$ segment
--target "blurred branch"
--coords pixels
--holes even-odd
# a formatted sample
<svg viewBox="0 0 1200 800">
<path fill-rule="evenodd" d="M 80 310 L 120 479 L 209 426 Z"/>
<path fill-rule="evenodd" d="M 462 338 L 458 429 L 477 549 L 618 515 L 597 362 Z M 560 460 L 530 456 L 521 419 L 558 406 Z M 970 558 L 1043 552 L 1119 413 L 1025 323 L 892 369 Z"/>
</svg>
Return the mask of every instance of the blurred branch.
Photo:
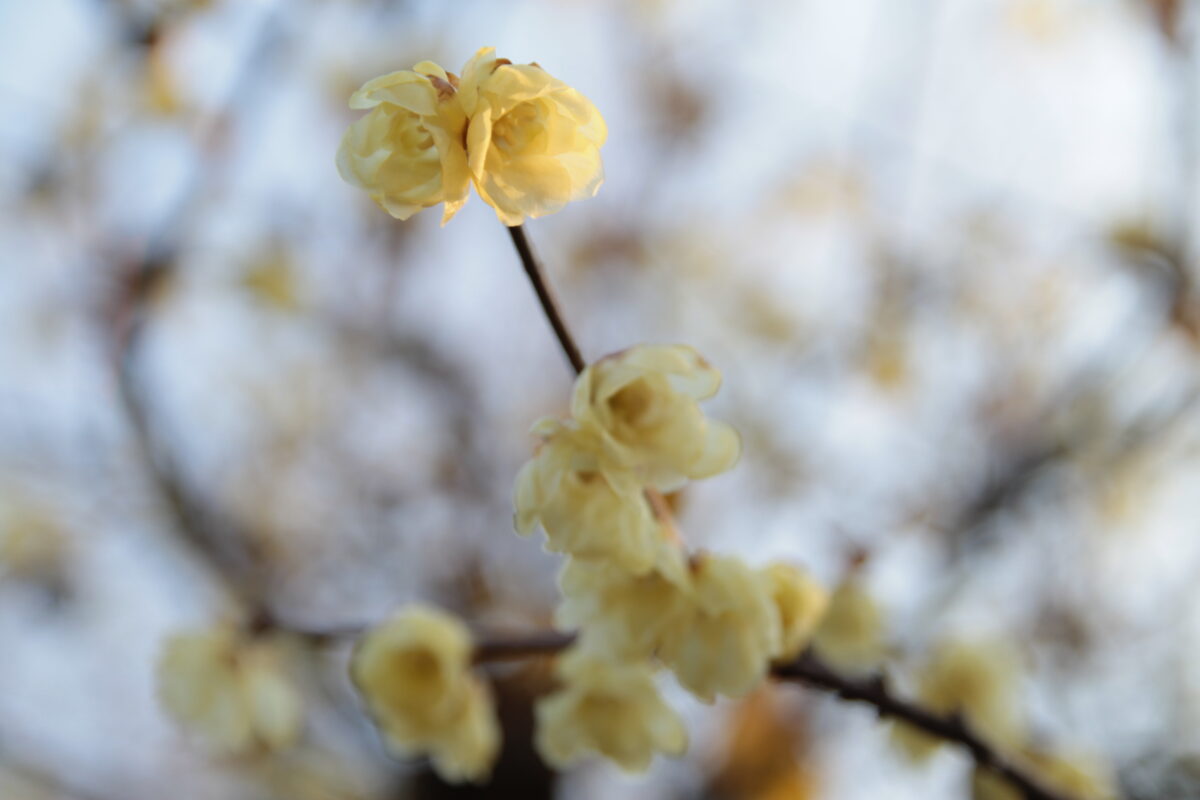
<svg viewBox="0 0 1200 800">
<path fill-rule="evenodd" d="M 879 716 L 906 723 L 928 734 L 964 749 L 977 764 L 1001 776 L 1022 792 L 1028 800 L 1072 800 L 1069 796 L 1051 791 L 972 730 L 960 715 L 941 715 L 894 696 L 881 673 L 865 678 L 854 678 L 839 674 L 818 658 L 810 649 L 792 662 L 774 666 L 770 675 L 779 681 L 797 683 L 829 693 L 847 701 L 864 703 L 873 707 Z M 481 637 L 476 647 L 474 659 L 477 663 L 555 655 L 575 642 L 575 634 L 543 632 L 523 637 Z"/>
</svg>

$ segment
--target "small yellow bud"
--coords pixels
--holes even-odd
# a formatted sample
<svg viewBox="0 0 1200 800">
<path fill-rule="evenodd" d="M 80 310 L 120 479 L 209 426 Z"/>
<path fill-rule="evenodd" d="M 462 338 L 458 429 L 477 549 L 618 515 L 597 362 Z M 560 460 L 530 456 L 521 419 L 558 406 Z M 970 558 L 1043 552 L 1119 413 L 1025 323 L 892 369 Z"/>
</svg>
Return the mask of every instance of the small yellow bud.
<svg viewBox="0 0 1200 800">
<path fill-rule="evenodd" d="M 829 605 L 829 592 L 805 570 L 785 563 L 774 563 L 762 571 L 767 581 L 769 592 L 780 616 L 782 648 L 778 660 L 790 660 L 798 656 L 807 646 Z"/>
<path fill-rule="evenodd" d="M 346 131 L 337 155 L 337 167 L 344 180 L 369 192 L 373 200 L 391 215 L 403 221 L 424 208 L 444 203 L 443 225 L 465 204 L 471 186 L 464 143 L 467 119 L 456 97 L 454 78 L 437 65 L 427 61 L 416 65 L 414 69 L 390 73 L 367 82 L 350 99 L 351 109 L 372 109 Z"/>
<path fill-rule="evenodd" d="M 881 660 L 884 652 L 884 621 L 880 608 L 856 576 L 852 575 L 841 582 L 832 594 L 827 612 L 818 627 L 812 643 L 818 655 L 835 668 L 848 671 L 862 671 L 871 669 Z"/>
<path fill-rule="evenodd" d="M 657 752 L 678 756 L 687 749 L 687 733 L 680 718 L 662 699 L 655 685 L 651 666 L 645 661 L 621 661 L 576 647 L 558 660 L 555 673 L 565 686 L 539 702 L 536 708 L 537 729 L 536 747 L 547 763 L 557 768 L 566 768 L 588 753 L 597 753 L 612 760 L 628 771 L 644 772 Z"/>
<path fill-rule="evenodd" d="M 234 754 L 246 753 L 258 748 L 274 751 L 284 749 L 294 743 L 301 732 L 303 721 L 303 702 L 298 690 L 286 674 L 280 642 L 272 640 L 246 640 L 230 627 L 223 626 L 208 630 L 176 635 L 168 639 L 159 661 L 157 672 L 159 697 L 165 708 L 180 724 L 198 733 L 213 750 Z"/>
<path fill-rule="evenodd" d="M 1000 641 L 980 642 L 950 641 L 935 648 L 930 660 L 920 675 L 918 697 L 924 707 L 931 711 L 943 714 L 961 713 L 969 727 L 993 745 L 1016 749 L 1025 733 L 1015 691 L 1018 667 L 1015 655 L 1010 647 Z M 915 760 L 926 758 L 939 746 L 940 741 L 906 725 L 896 725 L 893 739 Z"/>
<path fill-rule="evenodd" d="M 765 676 L 771 659 L 779 656 L 782 646 L 779 613 L 758 573 L 736 558 L 701 553 L 690 562 L 690 589 L 687 613 L 667 630 L 659 655 L 674 672 L 682 685 L 706 702 L 711 702 L 717 693 L 733 697 L 743 696 L 757 686 Z"/>
<path fill-rule="evenodd" d="M 1020 760 L 1021 766 L 1028 770 L 1041 787 L 1077 800 L 1114 800 L 1119 796 L 1115 787 L 1115 780 L 1105 767 L 1094 759 L 1080 756 L 1070 757 L 1026 750 Z M 977 766 L 972 773 L 971 800 L 1022 800 L 1023 794 L 1007 780 L 993 772 Z"/>
<path fill-rule="evenodd" d="M 604 179 L 599 149 L 607 138 L 607 128 L 597 109 L 583 95 L 551 76 L 536 64 L 515 64 L 495 57 L 494 48 L 483 48 L 464 66 L 458 98 L 470 121 L 466 136 L 470 173 L 481 198 L 494 208 L 504 225 L 517 226 L 527 219 L 556 212 L 569 202 L 595 195 Z"/>
<path fill-rule="evenodd" d="M 708 477 L 732 468 L 740 454 L 740 438 L 730 425 L 707 419 L 697 403 L 714 395 L 720 384 L 720 373 L 690 347 L 642 345 L 603 358 L 587 367 L 575 383 L 571 409 L 574 420 L 584 429 L 597 436 L 605 461 L 620 468 L 635 470 L 642 482 L 662 492 L 677 489 L 687 480 Z"/>
<path fill-rule="evenodd" d="M 540 522 L 547 535 L 546 550 L 571 555 L 584 560 L 606 560 L 634 574 L 643 574 L 653 566 L 656 556 L 656 543 L 662 536 L 643 494 L 642 487 L 631 474 L 602 470 L 596 452 L 582 446 L 574 430 L 562 425 L 549 425 L 550 437 L 531 461 L 526 464 L 517 477 L 514 494 L 515 522 L 518 532 L 527 536 Z"/>
<path fill-rule="evenodd" d="M 366 634 L 356 647 L 350 666 L 351 676 L 390 747 L 399 755 L 428 753 L 437 772 L 448 781 L 481 781 L 488 776 L 499 749 L 500 732 L 488 687 L 471 673 L 472 640 L 465 626 L 454 616 L 436 609 L 410 608 Z"/>
</svg>

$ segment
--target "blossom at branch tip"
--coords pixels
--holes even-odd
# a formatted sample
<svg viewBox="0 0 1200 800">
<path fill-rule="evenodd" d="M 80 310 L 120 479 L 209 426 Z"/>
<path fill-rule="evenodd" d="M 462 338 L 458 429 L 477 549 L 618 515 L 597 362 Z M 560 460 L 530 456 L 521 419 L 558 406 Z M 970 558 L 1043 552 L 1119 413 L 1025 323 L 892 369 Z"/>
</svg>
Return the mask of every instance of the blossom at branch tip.
<svg viewBox="0 0 1200 800">
<path fill-rule="evenodd" d="M 647 769 L 656 753 L 679 756 L 687 749 L 688 737 L 681 719 L 662 699 L 655 684 L 653 668 L 648 661 L 624 660 L 577 646 L 558 659 L 554 673 L 563 686 L 539 702 L 536 707 L 536 748 L 549 765 L 564 769 L 592 752 L 607 757 L 628 771 L 639 772 Z"/>
<path fill-rule="evenodd" d="M 794 659 L 807 647 L 829 605 L 829 592 L 805 570 L 799 567 L 784 563 L 773 563 L 760 572 L 767 582 L 767 589 L 779 613 L 781 638 L 781 650 L 777 659 L 781 661 Z"/>
<path fill-rule="evenodd" d="M 230 626 L 219 626 L 211 629 L 173 635 L 166 641 L 157 666 L 158 696 L 164 707 L 182 726 L 196 733 L 215 751 L 232 754 L 245 754 L 256 750 L 277 751 L 285 749 L 297 740 L 303 727 L 303 701 L 299 691 L 285 671 L 286 643 L 279 638 L 249 639 Z"/>
<path fill-rule="evenodd" d="M 457 99 L 456 77 L 430 61 L 423 61 L 410 70 L 398 71 L 369 80 L 350 98 L 350 108 L 371 111 L 351 125 L 344 135 L 335 160 L 342 179 L 367 191 L 377 204 L 395 218 L 405 220 L 424 208 L 443 202 L 443 225 L 465 204 L 471 186 L 464 140 L 468 121 Z"/>
<path fill-rule="evenodd" d="M 1012 750 L 1019 746 L 1025 734 L 1024 722 L 1016 696 L 1016 684 L 1019 671 L 1015 653 L 1009 644 L 999 641 L 971 641 L 953 640 L 937 645 L 919 675 L 917 696 L 924 708 L 942 714 L 961 714 L 968 726 L 992 745 Z M 912 758 L 919 761 L 926 758 L 940 746 L 941 741 L 901 722 L 894 727 L 893 740 Z"/>
<path fill-rule="evenodd" d="M 570 555 L 583 560 L 606 560 L 634 574 L 643 574 L 653 566 L 656 556 L 656 542 L 663 536 L 643 494 L 642 486 L 630 472 L 602 471 L 597 450 L 586 443 L 578 430 L 553 420 L 542 420 L 534 428 L 546 438 L 537 453 L 523 468 L 516 479 L 514 494 L 515 527 L 523 536 L 531 533 L 540 523 L 546 533 L 546 550 Z"/>
<path fill-rule="evenodd" d="M 553 77 L 536 64 L 516 64 L 495 57 L 495 48 L 481 48 L 463 69 L 458 98 L 469 120 L 466 144 L 471 177 L 481 198 L 494 208 L 502 223 L 514 227 L 525 220 L 556 212 L 571 201 L 594 196 L 604 179 L 599 149 L 608 137 L 605 122 L 591 102 L 577 91 Z"/>
<path fill-rule="evenodd" d="M 687 611 L 678 622 L 666 631 L 658 656 L 675 674 L 681 685 L 706 702 L 712 702 L 717 694 L 738 698 L 748 693 L 765 678 L 771 660 L 782 652 L 782 635 L 779 611 L 757 572 L 735 557 L 701 553 L 689 560 L 689 587 Z"/>
<path fill-rule="evenodd" d="M 571 406 L 572 417 L 581 428 L 595 433 L 605 464 L 634 471 L 645 485 L 663 492 L 677 489 L 688 479 L 706 478 L 732 468 L 740 454 L 740 439 L 731 425 L 707 419 L 697 402 L 713 396 L 720 386 L 720 373 L 691 348 L 683 345 L 641 345 L 609 355 L 586 367 L 575 383 Z"/>
<path fill-rule="evenodd" d="M 417 607 L 408 609 L 366 634 L 356 647 L 350 666 L 351 677 L 388 744 L 398 755 L 428 754 L 436 771 L 448 782 L 481 781 L 488 777 L 500 746 L 500 731 L 488 686 L 471 673 L 473 642 L 465 626 L 454 616 L 436 609 Z"/>
</svg>

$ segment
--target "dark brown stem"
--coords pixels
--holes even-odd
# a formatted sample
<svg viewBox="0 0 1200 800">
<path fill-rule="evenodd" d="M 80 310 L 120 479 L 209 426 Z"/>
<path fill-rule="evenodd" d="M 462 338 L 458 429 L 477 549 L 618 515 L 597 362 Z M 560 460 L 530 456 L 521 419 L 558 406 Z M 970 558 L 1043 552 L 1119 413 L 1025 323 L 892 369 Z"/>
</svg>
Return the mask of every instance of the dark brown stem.
<svg viewBox="0 0 1200 800">
<path fill-rule="evenodd" d="M 796 682 L 831 693 L 845 700 L 866 703 L 874 707 L 879 716 L 901 721 L 926 733 L 965 749 L 977 764 L 1001 776 L 1019 790 L 1029 800 L 1071 800 L 1068 796 L 1052 792 L 971 730 L 960 715 L 943 716 L 899 699 L 892 694 L 882 674 L 859 679 L 851 678 L 836 673 L 809 651 L 792 663 L 776 666 L 771 674 L 778 680 Z"/>
<path fill-rule="evenodd" d="M 526 273 L 534 289 L 543 310 L 554 331 L 556 337 L 575 373 L 580 374 L 587 365 L 567 327 L 548 284 L 544 279 L 541 267 L 534 253 L 522 225 L 507 227 Z"/>
<path fill-rule="evenodd" d="M 554 654 L 570 646 L 576 639 L 575 633 L 563 633 L 548 631 L 534 634 L 524 638 L 482 638 L 477 642 L 474 654 L 474 662 L 479 663 L 513 660 Z"/>
</svg>

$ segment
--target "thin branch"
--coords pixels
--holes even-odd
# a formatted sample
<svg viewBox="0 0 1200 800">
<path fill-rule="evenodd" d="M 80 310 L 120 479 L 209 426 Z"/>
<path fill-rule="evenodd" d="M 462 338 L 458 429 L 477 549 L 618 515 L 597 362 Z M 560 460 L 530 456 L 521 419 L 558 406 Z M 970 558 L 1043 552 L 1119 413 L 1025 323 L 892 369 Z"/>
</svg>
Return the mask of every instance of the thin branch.
<svg viewBox="0 0 1200 800">
<path fill-rule="evenodd" d="M 475 647 L 474 660 L 477 663 L 514 660 L 555 654 L 568 647 L 576 640 L 575 633 L 562 633 L 550 631 L 533 634 L 523 638 L 484 637 L 479 640 Z"/>
<path fill-rule="evenodd" d="M 1069 796 L 1052 792 L 1032 776 L 1015 764 L 968 727 L 961 715 L 942 716 L 892 695 L 882 674 L 860 679 L 839 675 L 809 651 L 792 663 L 775 667 L 771 674 L 779 680 L 795 682 L 833 694 L 845 700 L 869 704 L 875 708 L 879 716 L 901 721 L 967 751 L 976 764 L 1001 776 L 1023 793 L 1027 800 L 1070 800 Z"/>
<path fill-rule="evenodd" d="M 543 310 L 554 331 L 555 335 L 574 371 L 577 375 L 582 372 L 586 366 L 586 362 L 568 329 L 548 284 L 543 277 L 542 270 L 521 225 L 507 227 L 526 273 L 534 289 Z"/>
</svg>

